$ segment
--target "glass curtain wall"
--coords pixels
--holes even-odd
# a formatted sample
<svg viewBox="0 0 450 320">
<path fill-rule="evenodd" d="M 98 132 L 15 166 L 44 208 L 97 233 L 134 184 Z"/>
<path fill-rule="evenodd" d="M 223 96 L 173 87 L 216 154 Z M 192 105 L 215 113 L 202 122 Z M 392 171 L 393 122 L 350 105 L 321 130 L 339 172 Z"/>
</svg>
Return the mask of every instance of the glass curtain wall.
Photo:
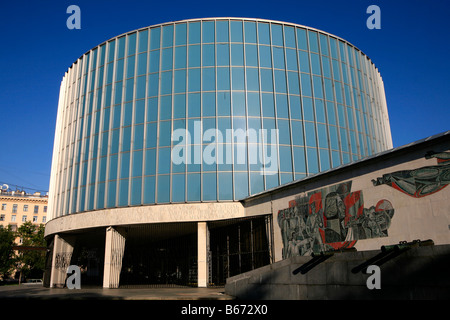
<svg viewBox="0 0 450 320">
<path fill-rule="evenodd" d="M 297 25 L 265 20 L 220 18 L 176 22 L 140 29 L 114 38 L 92 49 L 77 60 L 67 72 L 63 81 L 60 109 L 60 140 L 57 150 L 59 157 L 56 170 L 55 213 L 59 215 L 98 209 L 171 202 L 232 201 L 365 157 L 392 147 L 382 81 L 378 71 L 368 57 L 346 41 L 324 32 Z"/>
</svg>

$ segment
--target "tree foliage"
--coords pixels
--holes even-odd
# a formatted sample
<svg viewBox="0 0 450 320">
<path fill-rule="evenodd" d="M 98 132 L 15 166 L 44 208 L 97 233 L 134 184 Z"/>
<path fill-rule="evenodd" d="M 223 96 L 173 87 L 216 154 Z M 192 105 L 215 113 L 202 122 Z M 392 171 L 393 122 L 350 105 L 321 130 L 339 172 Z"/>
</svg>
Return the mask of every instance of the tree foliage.
<svg viewBox="0 0 450 320">
<path fill-rule="evenodd" d="M 10 226 L 6 227 L 0 227 L 0 278 L 5 278 L 9 277 L 15 264 L 15 255 L 13 249 L 15 237 L 15 233 L 12 231 Z"/>
</svg>

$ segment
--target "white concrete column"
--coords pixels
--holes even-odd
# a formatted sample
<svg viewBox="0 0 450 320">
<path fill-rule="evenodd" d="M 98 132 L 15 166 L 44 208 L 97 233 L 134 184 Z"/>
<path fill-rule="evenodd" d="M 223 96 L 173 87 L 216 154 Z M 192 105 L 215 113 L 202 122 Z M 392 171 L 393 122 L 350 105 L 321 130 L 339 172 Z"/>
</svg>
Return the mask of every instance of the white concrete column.
<svg viewBox="0 0 450 320">
<path fill-rule="evenodd" d="M 63 236 L 56 234 L 54 238 L 52 262 L 50 282 L 50 287 L 52 288 L 56 287 L 61 288 L 65 286 L 65 282 L 67 277 L 67 269 L 70 264 L 74 247 L 75 237 Z"/>
<path fill-rule="evenodd" d="M 209 232 L 207 222 L 198 222 L 198 229 L 197 233 L 198 237 L 197 245 L 198 247 L 197 253 L 198 279 L 198 287 L 207 287 L 209 279 L 209 263 L 208 259 L 209 245 Z"/>
<path fill-rule="evenodd" d="M 106 231 L 105 253 L 104 264 L 104 271 L 103 288 L 118 288 L 119 286 L 121 267 L 122 269 L 122 259 L 124 254 L 125 244 L 125 237 L 112 227 L 108 227 Z"/>
</svg>

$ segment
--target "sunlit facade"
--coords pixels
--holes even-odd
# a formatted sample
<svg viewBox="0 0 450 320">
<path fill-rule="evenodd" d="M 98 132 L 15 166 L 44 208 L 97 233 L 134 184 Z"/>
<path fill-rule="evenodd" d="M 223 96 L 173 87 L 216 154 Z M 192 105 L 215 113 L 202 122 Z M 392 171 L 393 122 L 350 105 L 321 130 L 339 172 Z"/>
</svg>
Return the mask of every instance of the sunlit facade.
<svg viewBox="0 0 450 320">
<path fill-rule="evenodd" d="M 77 213 L 93 214 L 111 209 L 120 214 L 121 209 L 139 208 L 170 204 L 235 203 L 239 200 L 289 182 L 357 160 L 391 148 L 392 143 L 383 84 L 379 71 L 365 54 L 343 39 L 319 30 L 289 23 L 265 20 L 234 18 L 208 18 L 165 23 L 129 32 L 113 38 L 86 52 L 67 71 L 62 81 L 55 138 L 49 205 L 51 218 L 60 218 Z M 168 217 L 138 223 L 170 222 Z M 201 221 L 209 220 L 207 216 L 186 220 Z M 64 232 L 64 227 L 54 233 Z M 241 213 L 228 216 L 234 218 Z"/>
</svg>

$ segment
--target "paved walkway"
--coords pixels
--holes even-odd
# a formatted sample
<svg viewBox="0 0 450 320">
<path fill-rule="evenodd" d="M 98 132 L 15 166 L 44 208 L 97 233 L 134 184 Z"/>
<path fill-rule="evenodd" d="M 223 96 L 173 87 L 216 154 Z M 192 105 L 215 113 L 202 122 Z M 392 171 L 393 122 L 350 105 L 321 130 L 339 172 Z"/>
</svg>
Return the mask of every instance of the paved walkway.
<svg viewBox="0 0 450 320">
<path fill-rule="evenodd" d="M 34 283 L 33 285 L 20 285 L 0 286 L 0 299 L 53 299 L 72 300 L 96 299 L 107 300 L 233 300 L 233 297 L 229 296 L 224 293 L 224 288 L 192 288 L 188 287 L 170 288 L 158 288 L 114 289 L 94 288 L 70 289 L 64 288 L 60 289 L 54 288 L 46 288 Z"/>
</svg>

